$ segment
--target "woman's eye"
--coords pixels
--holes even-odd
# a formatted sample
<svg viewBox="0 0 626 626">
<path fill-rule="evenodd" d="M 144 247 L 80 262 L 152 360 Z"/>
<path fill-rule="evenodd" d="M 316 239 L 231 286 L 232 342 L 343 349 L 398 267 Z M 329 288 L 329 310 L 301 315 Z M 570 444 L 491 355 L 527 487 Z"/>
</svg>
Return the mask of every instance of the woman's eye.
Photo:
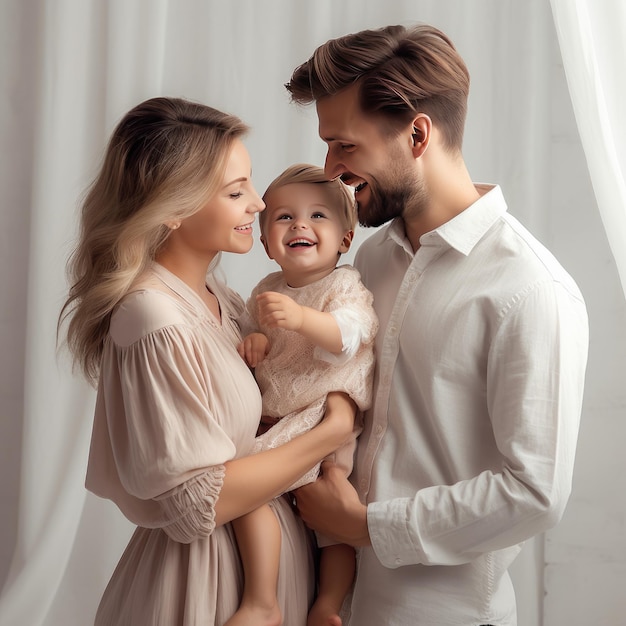
<svg viewBox="0 0 626 626">
<path fill-rule="evenodd" d="M 243 194 L 240 190 L 239 192 L 235 192 L 230 194 L 230 196 L 232 199 L 236 199 L 240 198 Z"/>
<path fill-rule="evenodd" d="M 353 151 L 355 149 L 355 145 L 353 144 L 341 144 L 340 147 L 342 151 L 349 152 Z"/>
</svg>

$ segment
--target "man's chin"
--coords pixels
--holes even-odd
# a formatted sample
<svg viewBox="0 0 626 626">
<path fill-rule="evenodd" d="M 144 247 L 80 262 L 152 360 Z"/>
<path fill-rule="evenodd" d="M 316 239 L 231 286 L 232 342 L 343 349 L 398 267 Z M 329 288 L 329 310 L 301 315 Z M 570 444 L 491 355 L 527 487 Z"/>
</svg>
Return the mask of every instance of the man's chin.
<svg viewBox="0 0 626 626">
<path fill-rule="evenodd" d="M 362 203 L 357 201 L 356 208 L 359 224 L 364 227 L 371 227 L 370 220 L 371 217 L 368 209 L 367 203 Z"/>
<path fill-rule="evenodd" d="M 391 220 L 394 217 L 376 210 L 376 206 L 372 207 L 371 203 L 363 204 L 357 202 L 357 213 L 360 225 L 364 227 L 377 227 Z"/>
<path fill-rule="evenodd" d="M 382 217 L 378 219 L 374 219 L 373 217 L 368 215 L 367 217 L 359 217 L 359 225 L 366 228 L 371 228 L 380 226 L 389 221 L 392 218 L 386 218 Z"/>
</svg>

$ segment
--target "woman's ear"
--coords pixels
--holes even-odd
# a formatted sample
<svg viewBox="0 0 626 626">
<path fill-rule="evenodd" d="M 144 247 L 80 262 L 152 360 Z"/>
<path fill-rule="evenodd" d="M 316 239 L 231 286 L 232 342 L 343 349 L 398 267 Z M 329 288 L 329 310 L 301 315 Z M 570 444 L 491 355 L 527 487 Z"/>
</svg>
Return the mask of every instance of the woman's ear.
<svg viewBox="0 0 626 626">
<path fill-rule="evenodd" d="M 339 253 L 342 254 L 346 253 L 349 249 L 351 245 L 354 235 L 354 230 L 350 230 L 345 233 L 341 243 L 339 247 Z"/>
<path fill-rule="evenodd" d="M 411 137 L 413 155 L 416 158 L 420 157 L 428 147 L 432 131 L 432 121 L 430 117 L 423 113 L 421 113 L 416 116 L 412 122 Z"/>
</svg>

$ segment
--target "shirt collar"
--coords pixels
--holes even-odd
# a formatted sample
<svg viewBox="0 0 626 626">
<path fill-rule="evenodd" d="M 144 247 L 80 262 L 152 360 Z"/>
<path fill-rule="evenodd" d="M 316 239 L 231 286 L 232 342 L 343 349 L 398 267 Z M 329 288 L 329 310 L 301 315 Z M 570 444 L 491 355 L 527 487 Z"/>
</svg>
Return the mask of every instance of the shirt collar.
<svg viewBox="0 0 626 626">
<path fill-rule="evenodd" d="M 421 246 L 439 246 L 444 243 L 467 256 L 478 242 L 501 215 L 508 210 L 500 186 L 477 183 L 475 186 L 480 195 L 479 199 L 456 216 L 436 229 L 424 234 L 420 239 Z M 402 219 L 397 217 L 389 226 L 389 237 L 413 256 L 412 248 L 406 236 Z"/>
</svg>

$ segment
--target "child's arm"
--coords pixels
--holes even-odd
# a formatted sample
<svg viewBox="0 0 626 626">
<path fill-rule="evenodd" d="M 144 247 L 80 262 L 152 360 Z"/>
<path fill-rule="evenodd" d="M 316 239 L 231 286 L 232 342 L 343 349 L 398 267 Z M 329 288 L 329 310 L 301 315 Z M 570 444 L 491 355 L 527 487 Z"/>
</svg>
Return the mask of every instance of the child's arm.
<svg viewBox="0 0 626 626">
<path fill-rule="evenodd" d="M 299 305 L 291 298 L 283 294 L 268 291 L 257 296 L 257 302 L 259 309 L 259 321 L 261 325 L 265 325 L 272 328 L 277 327 L 295 331 L 302 335 L 321 348 L 334 354 L 341 354 L 343 347 L 343 342 L 341 332 L 335 318 L 331 313 L 318 311 L 309 307 Z"/>
<path fill-rule="evenodd" d="M 237 347 L 237 349 L 241 357 L 245 360 L 249 367 L 254 368 L 260 363 L 262 362 L 269 352 L 270 347 L 268 338 L 262 333 L 256 332 L 248 334 Z"/>
</svg>

